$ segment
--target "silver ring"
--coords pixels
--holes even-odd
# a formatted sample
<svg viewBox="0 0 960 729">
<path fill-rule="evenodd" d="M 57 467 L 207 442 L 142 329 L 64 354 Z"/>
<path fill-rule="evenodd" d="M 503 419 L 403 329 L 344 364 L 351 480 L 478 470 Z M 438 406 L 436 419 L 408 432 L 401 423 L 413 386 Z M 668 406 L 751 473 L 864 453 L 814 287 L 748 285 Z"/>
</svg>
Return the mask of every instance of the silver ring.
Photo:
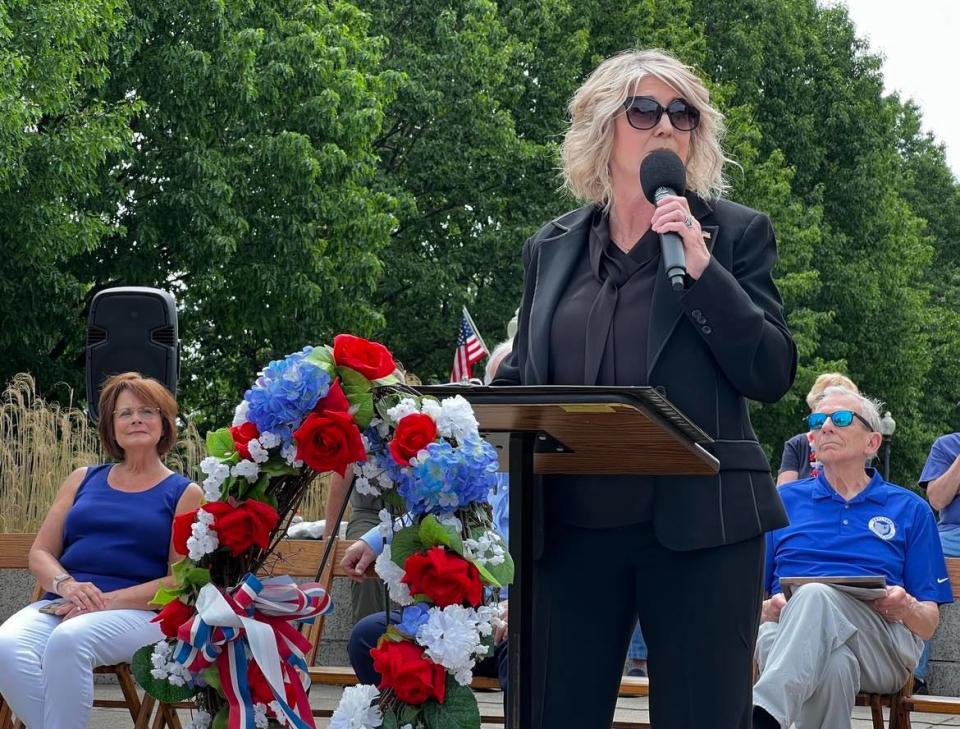
<svg viewBox="0 0 960 729">
<path fill-rule="evenodd" d="M 688 215 L 683 221 L 684 224 L 688 229 L 692 228 L 693 220 L 692 216 Z"/>
</svg>

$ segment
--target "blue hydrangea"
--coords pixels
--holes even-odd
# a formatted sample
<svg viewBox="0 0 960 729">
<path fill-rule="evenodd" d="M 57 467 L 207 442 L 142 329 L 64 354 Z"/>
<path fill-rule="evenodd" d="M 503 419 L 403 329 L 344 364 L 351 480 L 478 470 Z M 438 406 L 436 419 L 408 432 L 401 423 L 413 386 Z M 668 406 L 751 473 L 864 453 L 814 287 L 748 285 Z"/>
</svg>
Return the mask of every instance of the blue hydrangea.
<svg viewBox="0 0 960 729">
<path fill-rule="evenodd" d="M 494 447 L 476 435 L 470 435 L 458 448 L 445 441 L 431 443 L 427 448 L 427 455 L 422 461 L 418 455 L 418 464 L 402 470 L 400 475 L 398 491 L 405 501 L 409 510 L 418 515 L 429 513 L 446 514 L 464 508 L 471 503 L 487 501 L 490 489 L 497 483 L 498 456 Z"/>
<path fill-rule="evenodd" d="M 409 636 L 415 637 L 419 627 L 427 622 L 429 618 L 429 612 L 430 606 L 424 603 L 415 603 L 402 609 L 402 621 L 396 624 L 397 629 Z"/>
<path fill-rule="evenodd" d="M 254 384 L 243 396 L 249 405 L 247 416 L 257 427 L 260 432 L 269 431 L 277 435 L 286 443 L 291 440 L 293 431 L 297 428 L 319 399 L 327 395 L 331 384 L 329 375 L 320 367 L 305 359 L 313 348 L 307 347 L 300 352 L 294 353 L 281 360 L 271 361 Z"/>
</svg>

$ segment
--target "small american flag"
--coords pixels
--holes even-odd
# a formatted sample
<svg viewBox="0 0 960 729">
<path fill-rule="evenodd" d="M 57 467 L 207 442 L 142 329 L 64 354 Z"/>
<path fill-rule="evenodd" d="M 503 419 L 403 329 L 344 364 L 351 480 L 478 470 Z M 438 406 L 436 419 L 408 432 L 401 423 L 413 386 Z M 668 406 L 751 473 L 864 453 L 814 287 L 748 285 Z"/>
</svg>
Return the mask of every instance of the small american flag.
<svg viewBox="0 0 960 729">
<path fill-rule="evenodd" d="M 464 305 L 457 341 L 450 382 L 461 382 L 469 380 L 472 375 L 472 365 L 490 354 L 480 336 L 476 327 Z"/>
</svg>

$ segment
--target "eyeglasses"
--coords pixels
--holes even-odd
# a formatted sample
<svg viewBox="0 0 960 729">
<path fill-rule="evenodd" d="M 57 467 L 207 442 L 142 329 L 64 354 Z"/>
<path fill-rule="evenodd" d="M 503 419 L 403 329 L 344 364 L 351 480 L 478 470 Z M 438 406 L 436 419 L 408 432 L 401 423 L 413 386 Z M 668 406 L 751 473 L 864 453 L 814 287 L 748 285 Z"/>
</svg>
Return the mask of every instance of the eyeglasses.
<svg viewBox="0 0 960 729">
<path fill-rule="evenodd" d="M 118 409 L 114 411 L 116 418 L 123 421 L 131 420 L 135 414 L 138 419 L 146 421 L 154 420 L 160 414 L 160 408 L 143 406 L 135 409 L 129 408 Z"/>
<path fill-rule="evenodd" d="M 813 413 L 805 419 L 810 430 L 820 430 L 824 425 L 828 418 L 838 427 L 847 427 L 851 425 L 855 419 L 859 420 L 871 433 L 874 429 L 867 420 L 857 413 L 851 410 L 839 410 L 832 413 Z"/>
<path fill-rule="evenodd" d="M 674 128 L 681 131 L 692 131 L 699 125 L 700 117 L 700 112 L 695 108 L 682 99 L 674 99 L 665 108 L 654 98 L 646 96 L 634 96 L 626 99 L 624 106 L 628 123 L 637 130 L 649 130 L 655 127 L 660 121 L 665 111 L 671 123 Z"/>
</svg>

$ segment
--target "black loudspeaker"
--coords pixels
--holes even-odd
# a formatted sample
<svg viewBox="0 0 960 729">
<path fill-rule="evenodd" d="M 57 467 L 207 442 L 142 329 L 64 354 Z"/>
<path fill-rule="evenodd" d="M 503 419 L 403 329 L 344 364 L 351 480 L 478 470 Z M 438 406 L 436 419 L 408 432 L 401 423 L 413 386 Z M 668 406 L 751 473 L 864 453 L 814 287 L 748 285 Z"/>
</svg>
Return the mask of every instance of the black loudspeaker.
<svg viewBox="0 0 960 729">
<path fill-rule="evenodd" d="M 88 412 L 93 422 L 97 422 L 100 392 L 106 379 L 115 374 L 134 370 L 159 381 L 175 396 L 179 374 L 180 352 L 176 306 L 174 298 L 170 293 L 157 289 L 142 287 L 118 287 L 104 290 L 96 294 L 92 301 L 88 320 L 86 350 L 86 384 Z"/>
</svg>

